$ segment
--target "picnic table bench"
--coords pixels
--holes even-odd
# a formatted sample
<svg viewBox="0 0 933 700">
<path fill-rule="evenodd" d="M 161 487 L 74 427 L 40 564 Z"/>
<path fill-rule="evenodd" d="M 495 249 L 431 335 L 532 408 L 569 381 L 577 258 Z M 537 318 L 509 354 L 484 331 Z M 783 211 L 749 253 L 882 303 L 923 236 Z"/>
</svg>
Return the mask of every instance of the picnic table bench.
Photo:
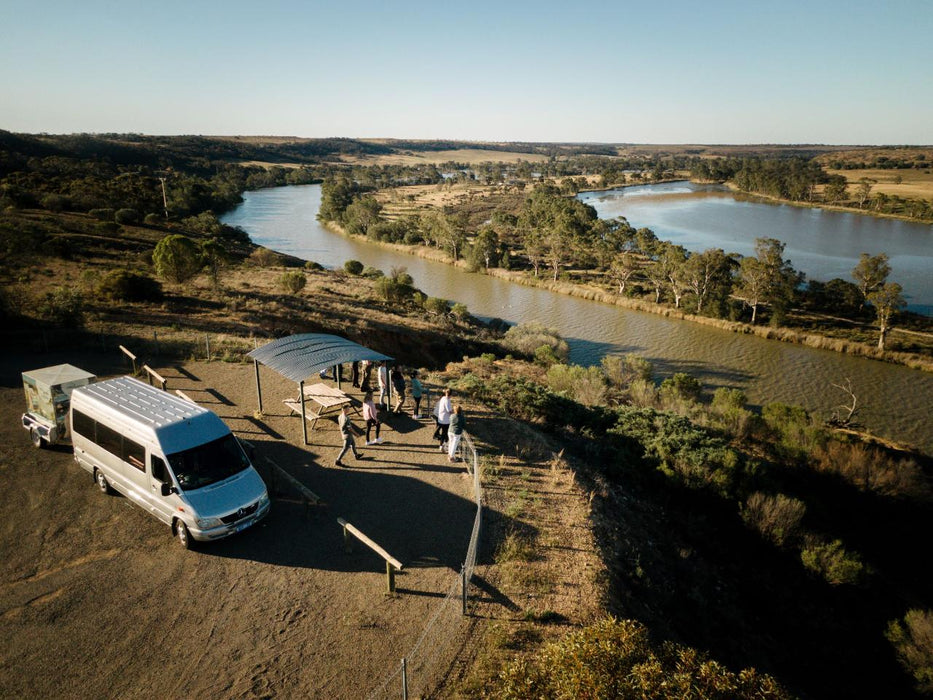
<svg viewBox="0 0 933 700">
<path fill-rule="evenodd" d="M 304 387 L 304 394 L 305 404 L 304 415 L 311 424 L 311 430 L 318 419 L 338 413 L 344 405 L 353 406 L 353 399 L 342 391 L 322 383 L 318 383 Z M 302 415 L 302 406 L 300 399 L 287 399 L 282 402 L 296 414 Z"/>
</svg>

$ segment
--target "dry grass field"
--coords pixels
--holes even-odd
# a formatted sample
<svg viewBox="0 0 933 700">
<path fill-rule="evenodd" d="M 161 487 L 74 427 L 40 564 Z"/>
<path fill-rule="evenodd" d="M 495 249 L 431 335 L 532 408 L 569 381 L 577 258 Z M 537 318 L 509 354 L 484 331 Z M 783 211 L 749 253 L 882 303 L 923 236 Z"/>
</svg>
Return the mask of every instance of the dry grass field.
<svg viewBox="0 0 933 700">
<path fill-rule="evenodd" d="M 857 185 L 863 177 L 873 181 L 872 192 L 899 196 L 903 198 L 918 199 L 933 199 L 933 170 L 903 169 L 894 170 L 890 169 L 876 169 L 836 170 L 828 169 L 827 173 L 842 175 L 847 178 L 850 185 Z"/>
<path fill-rule="evenodd" d="M 343 161 L 348 163 L 366 165 L 401 165 L 438 164 L 452 161 L 472 165 L 487 162 L 515 163 L 519 161 L 534 162 L 543 162 L 549 158 L 544 154 L 521 153 L 475 148 L 464 149 L 433 151 L 423 151 L 401 150 L 393 154 L 361 157 L 353 156 L 344 156 Z"/>
</svg>

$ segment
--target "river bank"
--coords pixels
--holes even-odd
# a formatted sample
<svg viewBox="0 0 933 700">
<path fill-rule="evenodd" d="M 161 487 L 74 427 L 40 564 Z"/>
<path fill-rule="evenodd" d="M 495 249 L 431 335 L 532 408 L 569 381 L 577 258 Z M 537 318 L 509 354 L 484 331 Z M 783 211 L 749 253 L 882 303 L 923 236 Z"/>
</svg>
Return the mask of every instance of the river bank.
<svg viewBox="0 0 933 700">
<path fill-rule="evenodd" d="M 788 327 L 757 326 L 746 323 L 701 316 L 645 300 L 622 296 L 596 287 L 530 276 L 526 273 L 498 268 L 491 268 L 484 271 L 475 271 L 474 274 L 485 274 L 514 283 L 605 304 L 716 328 L 738 334 L 748 335 L 890 363 L 933 373 L 933 359 L 919 354 L 880 350 L 873 345 L 815 333 L 804 332 Z M 462 260 L 453 261 L 445 251 L 425 246 L 400 244 L 365 239 L 367 243 L 389 250 L 456 267 L 467 272 L 471 272 L 469 264 Z M 321 222 L 327 230 L 353 240 L 359 240 L 334 221 Z M 896 327 L 891 332 L 899 331 Z"/>
</svg>

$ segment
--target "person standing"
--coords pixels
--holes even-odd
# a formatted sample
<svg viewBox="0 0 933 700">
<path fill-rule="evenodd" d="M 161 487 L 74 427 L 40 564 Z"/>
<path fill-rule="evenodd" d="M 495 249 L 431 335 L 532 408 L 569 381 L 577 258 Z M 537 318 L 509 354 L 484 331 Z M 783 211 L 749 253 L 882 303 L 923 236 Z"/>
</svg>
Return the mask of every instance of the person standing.
<svg viewBox="0 0 933 700">
<path fill-rule="evenodd" d="M 378 410 L 376 405 L 373 400 L 373 396 L 372 392 L 366 392 L 363 403 L 363 416 L 366 423 L 366 446 L 381 443 L 380 432 L 381 424 L 378 417 Z M 373 427 L 375 427 L 375 440 L 371 440 L 371 432 Z"/>
<path fill-rule="evenodd" d="M 352 450 L 355 459 L 360 461 L 363 457 L 362 453 L 357 451 L 353 433 L 362 431 L 353 424 L 348 412 L 348 406 L 344 405 L 338 418 L 338 424 L 343 440 L 343 446 L 335 462 L 335 466 L 342 467 L 347 466 L 340 461 L 348 450 Z"/>
<path fill-rule="evenodd" d="M 405 401 L 405 391 L 406 387 L 404 375 L 400 367 L 394 366 L 391 372 L 391 379 L 393 388 L 396 393 L 396 404 L 394 408 L 394 413 L 400 413 Z"/>
<path fill-rule="evenodd" d="M 386 361 L 381 361 L 377 370 L 377 379 L 379 390 L 379 405 L 387 411 L 389 410 L 387 388 L 388 390 L 388 371 Z"/>
<path fill-rule="evenodd" d="M 457 461 L 457 451 L 465 426 L 465 418 L 463 414 L 462 406 L 458 404 L 455 409 L 451 417 L 449 432 L 449 440 L 448 457 L 449 461 L 453 462 Z"/>
<path fill-rule="evenodd" d="M 351 378 L 352 386 L 356 388 L 360 388 L 360 370 L 359 361 L 355 360 L 351 364 Z"/>
<path fill-rule="evenodd" d="M 435 407 L 435 415 L 437 422 L 437 426 L 434 437 L 439 440 L 439 448 L 442 453 L 447 445 L 449 428 L 452 415 L 452 407 L 450 398 L 451 394 L 451 390 L 446 388 L 442 396 L 438 401 Z"/>
<path fill-rule="evenodd" d="M 423 388 L 418 378 L 418 374 L 417 370 L 411 370 L 410 375 L 410 381 L 411 393 L 414 404 L 413 418 L 419 419 L 423 416 L 420 415 L 420 405 L 423 393 Z"/>
</svg>

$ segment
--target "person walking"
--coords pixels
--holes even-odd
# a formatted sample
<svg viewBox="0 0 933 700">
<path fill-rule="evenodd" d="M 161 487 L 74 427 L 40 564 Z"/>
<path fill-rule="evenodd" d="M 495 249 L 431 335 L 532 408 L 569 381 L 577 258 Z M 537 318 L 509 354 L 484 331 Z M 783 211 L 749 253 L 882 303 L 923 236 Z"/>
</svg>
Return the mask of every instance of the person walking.
<svg viewBox="0 0 933 700">
<path fill-rule="evenodd" d="M 435 407 L 435 417 L 437 421 L 437 427 L 433 436 L 439 441 L 439 448 L 442 453 L 445 449 L 448 442 L 448 434 L 452 413 L 452 407 L 450 398 L 451 394 L 450 388 L 446 388 L 442 396 L 438 401 Z"/>
<path fill-rule="evenodd" d="M 356 388 L 360 388 L 360 365 L 359 361 L 355 360 L 351 364 L 351 378 L 352 386 Z"/>
<path fill-rule="evenodd" d="M 418 378 L 418 374 L 417 370 L 411 370 L 410 375 L 410 380 L 411 394 L 414 404 L 413 418 L 418 419 L 422 417 L 420 413 L 420 405 L 423 394 L 423 388 Z"/>
<path fill-rule="evenodd" d="M 451 463 L 457 461 L 457 451 L 465 426 L 465 418 L 463 414 L 462 406 L 458 404 L 452 413 L 449 429 L 449 439 L 448 458 Z"/>
<path fill-rule="evenodd" d="M 347 450 L 352 450 L 355 460 L 363 460 L 363 454 L 357 451 L 353 433 L 356 432 L 362 433 L 362 430 L 353 424 L 349 414 L 348 406 L 344 405 L 338 418 L 338 424 L 343 440 L 343 446 L 335 462 L 335 466 L 342 467 L 347 466 L 341 461 Z"/>
<path fill-rule="evenodd" d="M 363 416 L 366 423 L 366 446 L 381 443 L 380 432 L 381 424 L 378 417 L 378 409 L 373 400 L 373 395 L 371 391 L 365 394 L 363 405 Z M 375 439 L 371 441 L 371 432 L 373 427 L 375 427 Z"/>
<path fill-rule="evenodd" d="M 379 390 L 379 403 L 380 407 L 387 411 L 389 411 L 387 390 L 388 388 L 388 371 L 386 361 L 381 361 L 377 370 L 377 379 Z"/>
<path fill-rule="evenodd" d="M 400 413 L 405 401 L 405 393 L 406 385 L 404 375 L 400 367 L 394 366 L 391 372 L 391 379 L 393 388 L 396 393 L 396 404 L 394 408 L 394 413 Z"/>
</svg>

